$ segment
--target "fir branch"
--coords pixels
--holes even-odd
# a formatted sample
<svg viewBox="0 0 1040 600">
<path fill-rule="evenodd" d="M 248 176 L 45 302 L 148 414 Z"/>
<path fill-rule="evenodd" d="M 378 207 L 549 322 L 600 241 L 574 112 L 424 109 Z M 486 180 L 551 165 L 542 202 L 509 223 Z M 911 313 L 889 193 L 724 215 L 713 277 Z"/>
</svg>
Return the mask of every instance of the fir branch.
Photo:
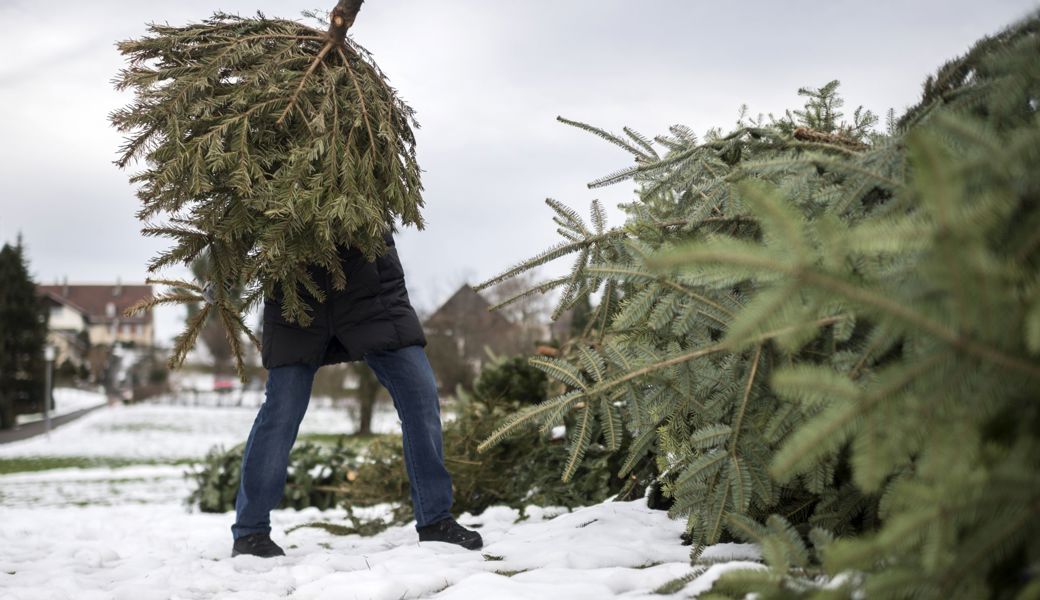
<svg viewBox="0 0 1040 600">
<path fill-rule="evenodd" d="M 479 291 L 485 288 L 510 278 L 524 271 L 528 270 L 564 255 L 576 251 L 581 251 L 596 243 L 600 243 L 625 236 L 626 232 L 621 229 L 615 228 L 601 234 L 590 236 L 578 242 L 561 242 L 531 258 L 518 264 L 503 272 L 473 286 L 474 291 Z"/>
<path fill-rule="evenodd" d="M 942 360 L 948 358 L 948 352 L 938 352 L 925 359 L 920 360 L 906 368 L 894 368 L 895 373 L 892 378 L 854 401 L 832 405 L 788 440 L 774 458 L 770 470 L 771 474 L 780 481 L 785 481 L 791 477 L 800 466 L 804 466 L 810 457 L 826 453 L 837 447 L 852 431 L 843 434 L 839 433 L 879 401 L 887 400 L 919 377 L 936 367 Z"/>
<path fill-rule="evenodd" d="M 573 390 L 546 400 L 536 405 L 529 406 L 511 415 L 477 446 L 477 452 L 484 452 L 500 442 L 519 428 L 530 424 L 550 412 L 564 405 L 573 404 L 582 394 L 582 390 Z"/>
<path fill-rule="evenodd" d="M 647 160 L 651 160 L 651 156 L 641 149 L 626 142 L 623 138 L 599 128 L 583 123 L 566 119 L 561 116 L 557 116 L 557 121 L 561 122 L 594 134 L 624 149 L 632 154 L 638 159 Z"/>
<path fill-rule="evenodd" d="M 561 476 L 561 481 L 568 482 L 572 478 L 587 450 L 588 446 L 591 442 L 592 417 L 593 411 L 591 407 L 587 405 L 579 410 L 579 414 L 574 431 L 570 451 Z"/>
<path fill-rule="evenodd" d="M 743 397 L 736 414 L 732 428 L 732 435 L 729 439 L 729 452 L 731 456 L 735 458 L 737 446 L 745 414 L 757 371 L 763 347 L 761 342 L 756 347 L 754 356 L 751 361 L 751 368 L 744 391 Z"/>
<path fill-rule="evenodd" d="M 548 280 L 527 290 L 524 290 L 495 304 L 488 306 L 487 311 L 491 311 L 496 310 L 535 293 L 544 293 L 553 288 L 572 280 L 570 275 L 566 275 L 554 279 Z"/>
<path fill-rule="evenodd" d="M 1040 366 L 1003 352 L 984 343 L 968 338 L 920 313 L 904 303 L 887 296 L 858 287 L 827 274 L 776 260 L 745 254 L 739 255 L 693 246 L 686 250 L 674 252 L 647 259 L 646 263 L 649 268 L 670 268 L 689 262 L 723 263 L 751 267 L 762 272 L 783 273 L 798 281 L 845 297 L 893 316 L 925 331 L 958 349 L 981 359 L 990 361 L 1006 369 L 1024 374 L 1034 379 L 1040 379 Z"/>
</svg>

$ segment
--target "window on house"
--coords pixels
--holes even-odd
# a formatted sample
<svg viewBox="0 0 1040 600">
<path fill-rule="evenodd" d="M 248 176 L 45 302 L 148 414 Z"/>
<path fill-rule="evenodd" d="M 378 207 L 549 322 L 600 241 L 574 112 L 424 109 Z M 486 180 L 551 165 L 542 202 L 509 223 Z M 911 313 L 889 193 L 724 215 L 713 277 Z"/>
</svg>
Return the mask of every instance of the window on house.
<svg viewBox="0 0 1040 600">
<path fill-rule="evenodd" d="M 106 316 L 110 318 L 115 317 L 116 309 L 114 302 L 108 302 L 106 305 Z"/>
</svg>

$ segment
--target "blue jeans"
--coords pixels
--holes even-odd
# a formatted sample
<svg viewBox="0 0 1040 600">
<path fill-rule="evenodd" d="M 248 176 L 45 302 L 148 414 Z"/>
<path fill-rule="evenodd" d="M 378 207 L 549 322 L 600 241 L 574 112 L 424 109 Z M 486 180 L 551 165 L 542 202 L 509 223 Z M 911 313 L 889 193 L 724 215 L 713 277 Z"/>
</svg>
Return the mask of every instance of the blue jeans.
<svg viewBox="0 0 1040 600">
<path fill-rule="evenodd" d="M 404 456 L 417 528 L 451 516 L 450 509 L 453 502 L 451 477 L 444 464 L 439 401 L 433 372 L 422 346 L 413 345 L 394 350 L 370 351 L 362 357 L 385 388 L 389 390 L 402 425 Z M 233 538 L 259 532 L 270 533 L 270 511 L 277 507 L 284 495 L 289 455 L 308 405 L 316 368 L 302 363 L 271 368 L 268 372 L 265 400 L 260 407 L 245 445 L 241 469 L 241 479 L 236 498 L 236 521 L 231 527 Z"/>
</svg>

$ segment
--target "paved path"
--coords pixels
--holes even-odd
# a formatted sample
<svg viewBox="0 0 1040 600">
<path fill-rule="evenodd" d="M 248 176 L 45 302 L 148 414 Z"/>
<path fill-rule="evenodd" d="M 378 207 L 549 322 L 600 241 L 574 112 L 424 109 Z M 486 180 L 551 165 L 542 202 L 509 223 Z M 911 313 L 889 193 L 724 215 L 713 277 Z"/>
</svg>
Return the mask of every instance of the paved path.
<svg viewBox="0 0 1040 600">
<path fill-rule="evenodd" d="M 45 422 L 41 420 L 23 424 L 12 429 L 6 430 L 0 430 L 0 444 L 3 444 L 22 440 L 45 433 L 46 429 Z M 99 408 L 106 406 L 104 403 L 93 407 L 90 407 L 55 417 L 51 417 L 51 429 L 72 421 Z"/>
</svg>

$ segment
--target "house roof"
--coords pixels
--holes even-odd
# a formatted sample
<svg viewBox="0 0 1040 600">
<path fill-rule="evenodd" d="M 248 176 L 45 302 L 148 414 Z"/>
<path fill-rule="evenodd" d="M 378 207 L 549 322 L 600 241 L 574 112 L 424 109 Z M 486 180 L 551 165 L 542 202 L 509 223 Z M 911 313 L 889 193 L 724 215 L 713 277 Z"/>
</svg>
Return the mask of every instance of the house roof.
<svg viewBox="0 0 1040 600">
<path fill-rule="evenodd" d="M 152 285 L 106 284 L 58 284 L 54 285 L 37 285 L 38 294 L 66 305 L 84 314 L 90 324 L 109 324 L 118 319 L 119 323 L 142 324 L 152 324 L 153 315 L 151 310 L 141 312 L 132 317 L 123 316 L 123 310 L 142 299 L 153 296 Z M 114 304 L 114 316 L 109 316 L 109 303 Z"/>
<path fill-rule="evenodd" d="M 424 324 L 434 326 L 442 322 L 451 323 L 462 315 L 480 322 L 484 326 L 506 328 L 511 328 L 516 325 L 498 311 L 487 311 L 492 304 L 468 284 L 464 284 L 432 314 L 427 318 Z"/>
<path fill-rule="evenodd" d="M 41 290 L 41 286 L 37 286 L 39 296 L 48 300 L 57 305 L 63 305 L 68 307 L 83 315 L 85 319 L 88 317 L 88 311 L 68 298 L 62 297 L 60 293 L 53 292 L 46 290 Z"/>
</svg>

